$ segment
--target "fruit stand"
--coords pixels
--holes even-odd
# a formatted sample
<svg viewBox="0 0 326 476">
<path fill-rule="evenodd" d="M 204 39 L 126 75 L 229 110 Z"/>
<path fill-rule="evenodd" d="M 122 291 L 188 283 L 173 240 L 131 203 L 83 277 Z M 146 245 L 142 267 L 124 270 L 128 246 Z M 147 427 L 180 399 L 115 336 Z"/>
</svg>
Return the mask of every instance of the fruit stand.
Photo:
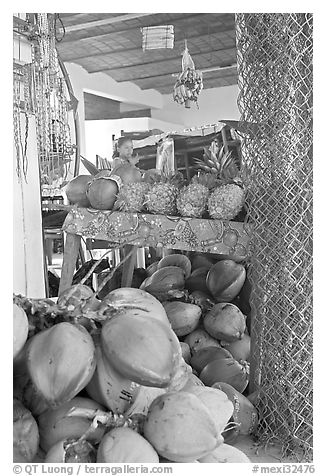
<svg viewBox="0 0 326 476">
<path fill-rule="evenodd" d="M 71 179 L 66 188 L 69 205 L 58 204 L 58 209 L 68 212 L 62 228 L 66 236 L 58 299 L 36 299 L 14 294 L 14 456 L 16 462 L 32 462 L 41 448 L 41 460 L 50 463 L 135 463 L 252 462 L 236 446 L 239 435 L 254 438 L 258 449 L 275 445 L 280 449 L 280 458 L 292 457 L 297 461 L 312 461 L 312 70 L 312 16 L 308 14 L 236 14 L 236 31 L 241 117 L 236 129 L 241 141 L 241 164 L 215 136 L 193 164 L 196 174 L 180 174 L 169 156 L 154 170 L 141 170 L 131 161 L 119 162 L 110 169 Z M 117 266 L 106 271 L 106 276 L 97 289 L 86 284 L 105 256 L 91 262 L 78 284 L 73 281 L 81 238 L 105 241 L 108 249 L 124 248 L 123 258 Z M 135 255 L 139 247 L 172 250 L 171 254 L 155 260 L 143 270 L 140 282 L 134 283 Z M 112 280 L 113 286 L 102 296 L 98 293 Z M 44 27 L 44 14 L 37 14 L 39 24 Z M 113 280 L 122 269 L 122 280 Z"/>
</svg>

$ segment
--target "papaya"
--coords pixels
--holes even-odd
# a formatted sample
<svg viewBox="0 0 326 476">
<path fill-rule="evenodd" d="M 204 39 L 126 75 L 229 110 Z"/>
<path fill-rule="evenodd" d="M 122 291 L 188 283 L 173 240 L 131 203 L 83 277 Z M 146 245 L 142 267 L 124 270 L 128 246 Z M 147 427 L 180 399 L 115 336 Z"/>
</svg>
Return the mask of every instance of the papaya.
<svg viewBox="0 0 326 476">
<path fill-rule="evenodd" d="M 13 463 L 28 463 L 33 461 L 37 453 L 39 445 L 39 430 L 36 421 L 30 411 L 18 400 L 14 398 L 13 401 Z"/>
<path fill-rule="evenodd" d="M 13 358 L 15 359 L 21 351 L 24 346 L 28 336 L 28 332 L 29 326 L 28 319 L 24 309 L 13 303 Z"/>
<path fill-rule="evenodd" d="M 245 361 L 249 361 L 250 357 L 250 344 L 251 340 L 249 335 L 245 333 L 244 333 L 241 339 L 234 342 L 221 341 L 221 346 L 229 352 L 231 353 L 234 358 L 238 361 L 244 360 Z"/>
<path fill-rule="evenodd" d="M 115 428 L 107 433 L 103 438 L 99 446 L 97 454 L 97 463 L 159 463 L 159 458 L 157 453 L 150 443 L 142 436 L 132 429 L 126 428 Z"/>
<path fill-rule="evenodd" d="M 139 309 L 151 319 L 156 319 L 166 324 L 170 325 L 166 312 L 161 302 L 148 292 L 134 288 L 124 287 L 112 291 L 101 301 L 114 309 L 125 309 L 125 308 L 138 310 Z"/>
<path fill-rule="evenodd" d="M 199 349 L 195 352 L 193 354 L 190 361 L 191 366 L 198 372 L 200 373 L 203 369 L 209 362 L 213 360 L 217 360 L 220 358 L 231 358 L 232 354 L 225 348 L 213 346 L 205 347 Z"/>
<path fill-rule="evenodd" d="M 169 266 L 177 266 L 181 268 L 183 270 L 185 275 L 185 279 L 186 279 L 190 276 L 191 272 L 191 263 L 188 257 L 185 255 L 179 253 L 175 254 L 168 255 L 162 258 L 158 263 L 157 269 L 160 269 Z"/>
<path fill-rule="evenodd" d="M 95 356 L 95 347 L 92 338 L 82 326 L 70 324 L 65 321 L 37 334 L 30 339 L 26 354 L 27 368 L 32 382 L 35 388 L 52 409 L 68 401 L 78 394 L 89 382 L 94 372 L 96 363 Z"/>
<path fill-rule="evenodd" d="M 235 447 L 224 443 L 216 448 L 209 454 L 199 459 L 199 463 L 251 463 L 251 461 L 242 451 Z"/>
<path fill-rule="evenodd" d="M 89 441 L 85 440 L 67 439 L 63 439 L 54 444 L 46 454 L 44 462 L 47 463 L 96 463 L 96 451 L 93 445 Z"/>
<path fill-rule="evenodd" d="M 124 413 L 132 403 L 136 397 L 139 390 L 139 385 L 134 383 L 129 379 L 123 376 L 113 368 L 105 356 L 101 347 L 100 343 L 96 343 L 96 368 L 92 378 L 86 387 L 86 391 L 91 398 L 110 410 L 115 413 Z"/>
<path fill-rule="evenodd" d="M 168 291 L 178 289 L 180 290 L 184 288 L 185 282 L 185 278 L 184 271 L 180 267 L 176 266 L 167 266 L 158 270 L 153 273 L 150 277 L 146 278 L 146 283 L 142 284 L 141 288 L 161 300 L 169 296 Z"/>
<path fill-rule="evenodd" d="M 207 331 L 209 335 L 216 339 L 232 342 L 242 339 L 246 328 L 246 319 L 238 307 L 230 303 L 217 303 L 205 316 L 203 322 L 205 330 Z"/>
<path fill-rule="evenodd" d="M 181 351 L 179 342 L 175 334 L 170 327 L 156 319 L 148 319 L 147 313 L 138 309 L 121 309 L 116 311 L 113 317 L 106 320 L 101 330 L 101 343 L 103 351 L 110 364 L 123 376 L 139 384 L 163 388 L 168 386 L 173 376 L 175 367 L 178 361 Z"/>
<path fill-rule="evenodd" d="M 220 382 L 228 383 L 241 393 L 245 390 L 249 382 L 249 378 L 248 365 L 245 363 L 241 364 L 232 358 L 226 358 L 222 359 L 214 360 L 208 363 L 200 373 L 200 378 L 206 386 L 213 386 L 215 383 Z"/>
<path fill-rule="evenodd" d="M 222 260 L 214 264 L 209 270 L 207 274 L 206 283 L 207 287 L 214 298 L 218 302 L 230 302 L 238 295 L 246 279 L 246 270 L 244 266 L 232 260 Z"/>
<path fill-rule="evenodd" d="M 76 204 L 80 207 L 86 208 L 90 206 L 90 203 L 88 199 L 86 194 L 89 183 L 93 180 L 93 176 L 89 175 L 80 175 L 73 178 L 65 187 L 65 192 L 68 200 L 70 204 Z"/>
<path fill-rule="evenodd" d="M 204 329 L 198 328 L 186 336 L 185 340 L 184 340 L 189 346 L 192 354 L 202 348 L 208 347 L 210 346 L 221 347 L 217 340 L 212 338 Z"/>
<path fill-rule="evenodd" d="M 163 304 L 166 313 L 169 321 L 173 329 L 177 336 L 184 336 L 189 334 L 196 329 L 199 323 L 201 315 L 201 308 L 194 304 L 185 303 L 180 301 L 168 301 Z"/>
<path fill-rule="evenodd" d="M 219 443 L 219 436 L 212 418 L 206 406 L 200 401 L 198 397 L 188 392 L 179 391 L 166 393 L 156 398 L 151 405 L 144 423 L 144 436 L 151 444 L 160 456 L 176 462 L 190 462 L 212 452 L 216 448 Z"/>
<path fill-rule="evenodd" d="M 106 411 L 104 407 L 98 403 L 90 399 L 82 397 L 76 397 L 71 400 L 63 404 L 55 409 L 51 409 L 41 414 L 38 418 L 38 424 L 40 436 L 40 446 L 45 452 L 49 451 L 51 447 L 59 441 L 70 438 L 78 439 L 87 431 L 90 426 L 90 421 L 86 418 L 74 416 L 68 417 L 65 415 L 73 408 L 83 408 Z M 88 440 L 92 443 L 98 443 L 104 435 L 105 429 L 104 427 L 99 426 L 89 435 Z"/>
<path fill-rule="evenodd" d="M 185 286 L 186 288 L 189 292 L 200 291 L 207 295 L 211 295 L 208 287 L 206 283 L 206 279 L 209 269 L 206 267 L 201 267 L 196 269 L 191 273 L 191 275 L 186 279 Z"/>
</svg>

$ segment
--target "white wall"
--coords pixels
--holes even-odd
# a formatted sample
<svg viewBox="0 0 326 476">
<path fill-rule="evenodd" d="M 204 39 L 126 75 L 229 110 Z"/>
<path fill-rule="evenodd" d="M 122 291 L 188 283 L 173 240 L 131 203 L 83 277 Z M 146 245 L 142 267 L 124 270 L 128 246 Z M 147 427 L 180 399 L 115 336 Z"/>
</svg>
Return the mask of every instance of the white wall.
<svg viewBox="0 0 326 476">
<path fill-rule="evenodd" d="M 29 126 L 27 156 L 28 166 L 27 181 L 26 183 L 23 176 L 19 181 L 16 171 L 16 155 L 14 146 L 13 167 L 13 293 L 22 294 L 31 298 L 41 298 L 45 296 L 42 225 L 38 157 L 37 148 L 35 118 L 32 116 L 29 121 Z M 31 62 L 31 48 L 30 43 L 23 39 L 18 40 L 14 38 L 14 58 L 23 62 Z M 20 114 L 22 135 L 25 129 L 25 119 L 23 114 Z"/>
<path fill-rule="evenodd" d="M 95 164 L 96 154 L 97 154 L 104 158 L 111 159 L 113 153 L 112 142 L 112 135 L 114 134 L 116 138 L 120 137 L 122 129 L 127 132 L 134 131 L 144 131 L 154 129 L 159 129 L 164 132 L 168 132 L 183 129 L 183 125 L 150 118 L 124 118 L 126 119 L 106 120 L 93 120 L 85 121 L 86 158 Z M 84 169 L 81 168 L 81 173 L 86 173 Z"/>
<path fill-rule="evenodd" d="M 156 109 L 152 111 L 152 117 L 167 121 L 171 121 L 182 124 L 186 127 L 195 127 L 218 122 L 220 120 L 225 119 L 239 120 L 240 114 L 237 105 L 237 99 L 239 90 L 237 85 L 203 90 L 201 91 L 198 101 L 199 110 L 193 102 L 190 109 L 186 109 L 183 105 L 180 105 L 173 101 L 172 95 L 163 95 L 163 105 L 162 109 Z"/>
</svg>

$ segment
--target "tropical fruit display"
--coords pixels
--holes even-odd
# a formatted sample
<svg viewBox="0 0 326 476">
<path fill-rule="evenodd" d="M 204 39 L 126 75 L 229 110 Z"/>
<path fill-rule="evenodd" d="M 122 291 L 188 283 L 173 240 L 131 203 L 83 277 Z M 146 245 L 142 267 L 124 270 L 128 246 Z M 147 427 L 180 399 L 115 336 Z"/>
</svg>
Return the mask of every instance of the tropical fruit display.
<svg viewBox="0 0 326 476">
<path fill-rule="evenodd" d="M 239 171 L 230 152 L 226 153 L 223 146 L 219 146 L 217 142 L 213 141 L 209 148 L 205 147 L 202 160 L 197 160 L 197 164 L 198 168 L 207 174 L 213 175 L 216 181 L 216 185 L 208 198 L 208 211 L 211 218 L 223 220 L 230 220 L 236 217 L 242 209 L 245 202 L 245 197 L 246 193 L 243 184 L 239 175 Z"/>
<path fill-rule="evenodd" d="M 152 403 L 150 407 L 144 423 L 144 436 L 152 445 L 156 450 L 159 455 L 176 462 L 190 462 L 208 454 L 216 448 L 221 442 L 221 437 L 215 425 L 214 420 L 206 406 L 198 397 L 188 392 L 172 392 L 164 394 L 156 398 Z"/>
<path fill-rule="evenodd" d="M 119 177 L 119 181 L 116 176 L 112 176 L 110 172 L 107 172 L 107 174 L 100 174 L 96 175 L 88 185 L 86 194 L 92 208 L 100 210 L 112 210 L 113 207 L 116 201 L 117 194 L 118 194 L 121 182 Z"/>
<path fill-rule="evenodd" d="M 15 399 L 13 401 L 13 462 L 18 463 L 28 463 L 33 461 L 37 453 L 39 445 L 39 430 L 35 419 L 30 411 L 26 408 L 23 405 L 19 400 Z"/>
<path fill-rule="evenodd" d="M 145 198 L 150 188 L 148 184 L 144 182 L 130 182 L 132 183 L 125 184 L 120 188 L 114 207 L 115 209 L 126 212 L 141 212 L 144 208 L 145 202 Z"/>
<path fill-rule="evenodd" d="M 213 265 L 211 267 L 208 271 L 206 278 L 206 284 L 209 291 L 217 302 L 230 302 L 239 294 L 246 279 L 246 272 L 245 268 L 242 264 L 234 262 L 235 261 L 227 259 L 219 261 Z"/>
<path fill-rule="evenodd" d="M 85 284 L 76 284 L 62 292 L 57 301 L 14 296 L 14 356 L 14 462 L 79 463 L 159 463 L 245 462 L 247 457 L 232 446 L 241 435 L 250 435 L 257 428 L 258 414 L 248 390 L 250 371 L 250 333 L 246 325 L 246 316 L 236 304 L 239 294 L 231 302 L 218 300 L 243 274 L 237 263 L 207 262 L 208 266 L 194 267 L 194 255 L 175 253 L 156 261 L 144 274 L 147 278 L 137 287 L 118 288 L 99 296 Z M 194 271 L 204 269 L 205 292 L 195 284 L 188 286 Z M 220 275 L 214 267 L 221 263 Z M 238 285 L 234 287 L 240 293 L 242 288 Z"/>
<path fill-rule="evenodd" d="M 155 214 L 170 215 L 176 215 L 177 211 L 177 205 L 176 203 L 179 192 L 180 182 L 180 177 L 177 175 L 167 175 L 161 174 L 156 182 L 151 186 L 146 198 L 146 207 L 148 211 Z"/>
<path fill-rule="evenodd" d="M 28 321 L 27 316 L 24 310 L 20 307 L 13 303 L 13 358 L 15 359 L 20 352 L 24 346 L 28 336 Z"/>
<path fill-rule="evenodd" d="M 90 205 L 89 198 L 88 200 L 87 193 L 88 186 L 94 177 L 90 175 L 80 175 L 75 177 L 66 185 L 65 190 L 66 195 L 68 200 L 70 204 L 75 204 L 81 207 L 89 207 Z"/>
</svg>

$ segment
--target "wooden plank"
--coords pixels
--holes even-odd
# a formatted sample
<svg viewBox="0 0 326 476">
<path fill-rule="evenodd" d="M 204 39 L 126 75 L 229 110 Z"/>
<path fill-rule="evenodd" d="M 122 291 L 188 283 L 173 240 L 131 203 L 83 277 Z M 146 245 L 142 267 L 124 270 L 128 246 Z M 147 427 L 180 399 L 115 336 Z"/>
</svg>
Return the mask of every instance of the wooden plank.
<svg viewBox="0 0 326 476">
<path fill-rule="evenodd" d="M 121 283 L 121 287 L 130 287 L 132 282 L 133 274 L 136 262 L 137 252 L 137 247 L 136 247 L 132 245 L 126 245 L 123 247 L 124 255 L 125 256 L 131 252 L 132 252 L 131 256 L 128 259 L 124 264 L 123 267 Z"/>
<path fill-rule="evenodd" d="M 122 66 L 113 66 L 109 68 L 105 67 L 101 69 L 96 68 L 91 69 L 91 68 L 88 69 L 89 73 L 92 73 L 105 71 L 105 72 L 109 71 L 117 73 L 118 72 L 128 70 L 128 72 L 134 69 L 139 67 L 139 70 L 144 69 L 147 67 L 152 68 L 155 72 L 155 67 L 159 64 L 167 64 L 168 67 L 174 61 L 180 63 L 180 53 L 179 55 L 163 59 L 154 61 L 154 60 L 135 63 L 129 63 Z M 236 44 L 232 47 L 214 48 L 210 47 L 198 53 L 192 53 L 191 56 L 194 59 L 199 57 L 202 61 L 203 55 L 213 54 L 217 56 L 219 53 L 223 53 L 230 54 L 234 53 L 234 59 L 236 52 Z M 144 79 L 152 76 L 154 77 L 159 76 L 157 77 L 163 76 L 160 74 L 158 75 L 143 76 L 127 79 L 124 80 Z M 166 75 L 178 74 L 180 71 L 175 71 L 175 67 L 173 66 L 172 70 L 166 73 Z M 219 65 L 214 66 L 223 66 L 223 62 Z M 226 66 L 229 66 L 230 62 L 229 60 Z"/>
<path fill-rule="evenodd" d="M 75 31 L 91 28 L 119 23 L 131 20 L 153 15 L 153 13 L 131 13 L 127 14 L 94 21 L 72 25 L 65 28 L 66 33 L 69 33 Z"/>
<path fill-rule="evenodd" d="M 63 260 L 59 290 L 59 296 L 65 290 L 71 286 L 74 272 L 79 251 L 81 239 L 81 236 L 69 233 L 67 233 L 65 242 L 64 247 L 64 251 Z"/>
</svg>

